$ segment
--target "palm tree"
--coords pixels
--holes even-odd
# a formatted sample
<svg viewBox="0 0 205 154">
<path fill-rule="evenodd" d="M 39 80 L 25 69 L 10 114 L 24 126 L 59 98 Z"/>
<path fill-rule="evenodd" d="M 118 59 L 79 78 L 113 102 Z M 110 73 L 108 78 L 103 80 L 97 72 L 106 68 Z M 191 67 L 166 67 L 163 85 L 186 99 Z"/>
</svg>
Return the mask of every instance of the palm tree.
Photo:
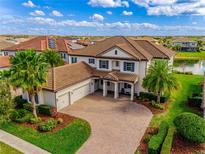
<svg viewBox="0 0 205 154">
<path fill-rule="evenodd" d="M 157 96 L 157 101 L 159 104 L 161 95 L 162 94 L 166 91 L 172 92 L 171 91 L 178 88 L 179 86 L 179 85 L 176 78 L 172 72 L 172 70 L 171 68 L 166 61 L 158 60 L 156 60 L 156 61 L 152 63 L 148 70 L 148 74 L 146 76 L 143 80 L 143 84 L 142 85 L 145 89 L 155 93 Z"/>
<path fill-rule="evenodd" d="M 59 66 L 64 64 L 64 62 L 60 56 L 60 54 L 53 50 L 47 50 L 43 52 L 43 57 L 44 55 L 45 61 L 51 66 L 49 67 L 54 67 Z"/>
<path fill-rule="evenodd" d="M 10 69 L 10 82 L 12 86 L 21 88 L 25 91 L 27 91 L 31 99 L 33 111 L 34 116 L 37 117 L 36 111 L 36 107 L 35 96 L 41 89 L 44 84 L 46 83 L 48 70 L 48 65 L 45 61 L 43 56 L 41 54 L 37 54 L 37 53 L 31 50 L 27 50 L 27 51 L 17 53 L 16 56 L 11 58 L 11 63 L 12 65 Z"/>
</svg>

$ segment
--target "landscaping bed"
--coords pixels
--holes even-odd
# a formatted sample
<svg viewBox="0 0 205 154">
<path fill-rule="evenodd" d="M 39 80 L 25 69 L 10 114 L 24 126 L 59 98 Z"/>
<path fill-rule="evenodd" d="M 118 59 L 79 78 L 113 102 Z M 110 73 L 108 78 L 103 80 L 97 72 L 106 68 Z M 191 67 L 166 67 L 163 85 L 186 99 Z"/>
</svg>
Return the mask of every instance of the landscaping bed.
<svg viewBox="0 0 205 154">
<path fill-rule="evenodd" d="M 179 134 L 175 134 L 173 142 L 172 150 L 172 154 L 183 154 L 181 153 L 187 154 L 191 154 L 199 152 L 205 152 L 205 144 L 196 144 L 185 139 L 181 136 Z"/>
<path fill-rule="evenodd" d="M 57 126 L 50 131 L 49 132 L 49 133 L 53 133 L 56 132 L 65 127 L 74 120 L 77 118 L 61 113 L 57 113 L 57 114 L 54 119 L 60 119 L 58 118 L 62 119 L 63 122 L 58 124 Z M 18 125 L 29 127 L 30 127 L 36 130 L 38 129 L 38 124 L 36 123 L 37 124 L 33 124 L 31 123 L 28 122 L 24 123 L 19 123 Z M 46 116 L 46 115 L 39 114 L 38 117 L 41 118 L 42 122 L 48 121 L 50 118 L 50 116 Z"/>
</svg>

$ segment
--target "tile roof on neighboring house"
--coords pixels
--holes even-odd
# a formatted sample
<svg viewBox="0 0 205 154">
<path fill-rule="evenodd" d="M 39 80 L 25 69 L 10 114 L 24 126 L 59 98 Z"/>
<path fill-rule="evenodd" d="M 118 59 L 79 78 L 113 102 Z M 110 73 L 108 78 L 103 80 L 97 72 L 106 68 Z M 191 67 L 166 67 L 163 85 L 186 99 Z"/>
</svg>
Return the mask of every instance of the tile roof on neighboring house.
<svg viewBox="0 0 205 154">
<path fill-rule="evenodd" d="M 162 46 L 163 45 L 158 45 L 146 40 L 136 40 L 136 41 L 127 37 L 119 36 L 115 36 L 117 37 L 111 37 L 104 40 L 93 45 L 91 45 L 85 48 L 71 52 L 69 53 L 72 55 L 90 56 L 97 57 L 102 57 L 101 54 L 115 47 L 121 48 L 121 49 L 134 57 L 135 59 L 140 60 L 149 60 L 153 58 L 167 58 L 167 59 L 175 55 L 175 52 Z M 153 49 L 154 49 L 154 51 L 150 51 Z"/>
<path fill-rule="evenodd" d="M 179 38 L 175 38 L 172 42 L 197 42 L 191 39 L 192 38 L 183 37 L 177 37 Z"/>
<path fill-rule="evenodd" d="M 4 49 L 2 48 L 7 48 L 12 46 L 16 44 L 5 41 L 0 41 L 0 50 Z"/>
<path fill-rule="evenodd" d="M 50 49 L 63 52 L 69 52 L 73 49 L 71 49 L 69 43 L 72 42 L 64 38 L 57 38 L 49 36 L 39 36 L 37 37 L 36 37 L 27 41 L 19 43 L 19 44 L 11 46 L 12 47 L 4 48 L 3 51 L 16 51 L 21 50 L 32 49 L 38 51 L 43 51 L 47 49 Z"/>
<path fill-rule="evenodd" d="M 0 68 L 6 68 L 11 66 L 10 61 L 10 57 L 8 56 L 0 56 Z"/>
<path fill-rule="evenodd" d="M 97 70 L 93 68 L 84 62 L 82 61 L 77 63 L 71 64 L 69 64 L 53 68 L 49 70 L 48 74 L 47 83 L 44 87 L 44 89 L 50 90 L 53 91 L 57 91 L 80 82 L 84 80 L 88 79 L 92 77 L 96 77 L 118 81 L 118 80 L 131 82 L 135 83 L 138 79 L 137 75 L 124 73 L 113 71 L 114 72 L 103 71 Z"/>
<path fill-rule="evenodd" d="M 81 45 L 86 46 L 91 45 L 93 43 L 88 39 L 84 39 L 86 40 L 79 39 L 81 40 L 77 40 L 77 43 Z"/>
</svg>

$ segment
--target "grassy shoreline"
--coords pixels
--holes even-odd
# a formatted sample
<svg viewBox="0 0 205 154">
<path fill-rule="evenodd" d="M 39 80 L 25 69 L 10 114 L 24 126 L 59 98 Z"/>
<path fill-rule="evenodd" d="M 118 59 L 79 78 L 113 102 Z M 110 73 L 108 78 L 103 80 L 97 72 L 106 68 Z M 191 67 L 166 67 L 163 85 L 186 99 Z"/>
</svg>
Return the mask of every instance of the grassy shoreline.
<svg viewBox="0 0 205 154">
<path fill-rule="evenodd" d="M 154 115 L 151 121 L 150 126 L 153 127 L 158 127 L 161 122 L 161 121 L 165 120 L 169 123 L 170 127 L 173 127 L 174 129 L 173 119 L 179 114 L 185 112 L 190 112 L 198 114 L 202 114 L 200 112 L 193 109 L 187 106 L 187 100 L 189 95 L 192 91 L 196 91 L 199 89 L 194 89 L 195 85 L 198 85 L 203 80 L 203 76 L 199 75 L 190 75 L 176 74 L 176 76 L 179 81 L 181 85 L 181 87 L 177 90 L 172 93 L 171 98 L 171 102 L 170 102 L 168 110 L 165 112 L 160 114 Z"/>
<path fill-rule="evenodd" d="M 175 59 L 190 60 L 204 60 L 205 58 L 205 51 L 202 51 L 198 52 L 176 52 L 176 54 Z"/>
</svg>

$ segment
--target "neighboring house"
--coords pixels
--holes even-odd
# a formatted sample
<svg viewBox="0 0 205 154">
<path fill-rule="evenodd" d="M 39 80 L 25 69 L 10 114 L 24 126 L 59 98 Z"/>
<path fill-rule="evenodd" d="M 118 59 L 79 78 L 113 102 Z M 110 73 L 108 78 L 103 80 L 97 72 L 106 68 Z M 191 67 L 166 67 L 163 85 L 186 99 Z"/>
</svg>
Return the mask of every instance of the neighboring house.
<svg viewBox="0 0 205 154">
<path fill-rule="evenodd" d="M 11 67 L 10 60 L 9 61 L 10 57 L 8 56 L 0 56 L 0 72 L 2 70 L 9 69 L 10 65 Z"/>
<path fill-rule="evenodd" d="M 76 41 L 78 42 L 77 43 L 84 46 L 88 46 L 92 44 L 94 44 L 94 42 L 93 42 L 88 39 L 83 39 L 85 40 L 80 39 Z"/>
<path fill-rule="evenodd" d="M 184 38 L 177 38 L 172 41 L 172 46 L 180 46 L 180 51 L 197 51 L 198 49 L 197 45 L 197 41 L 194 41 L 191 39 L 183 37 Z"/>
<path fill-rule="evenodd" d="M 156 59 L 160 59 L 165 60 L 172 64 L 175 53 L 171 50 L 164 47 L 145 40 L 137 40 L 135 41 L 126 37 L 112 37 L 93 45 L 91 45 L 85 48 L 69 52 L 69 62 L 74 64 L 69 64 L 51 69 L 49 70 L 48 77 L 48 82 L 41 92 L 36 95 L 36 102 L 39 104 L 48 104 L 57 107 L 57 111 L 67 106 L 72 104 L 83 97 L 92 93 L 98 90 L 102 90 L 102 95 L 107 96 L 108 92 L 112 93 L 114 98 L 118 98 L 120 94 L 125 94 L 129 95 L 131 100 L 142 91 L 145 91 L 142 87 L 142 82 L 147 72 L 147 70 L 151 62 Z M 29 99 L 28 93 L 24 93 L 23 98 Z"/>
<path fill-rule="evenodd" d="M 54 50 L 60 53 L 60 54 L 62 58 L 65 62 L 69 62 L 68 59 L 68 52 L 71 52 L 72 50 L 84 48 L 84 46 L 77 44 L 73 43 L 73 42 L 68 40 L 64 38 L 57 38 L 49 36 L 39 36 L 24 42 L 22 42 L 16 45 L 14 45 L 10 47 L 2 49 L 3 55 L 6 56 L 15 56 L 16 52 L 23 51 L 28 49 L 32 49 L 38 52 L 42 52 L 48 49 Z"/>
</svg>

